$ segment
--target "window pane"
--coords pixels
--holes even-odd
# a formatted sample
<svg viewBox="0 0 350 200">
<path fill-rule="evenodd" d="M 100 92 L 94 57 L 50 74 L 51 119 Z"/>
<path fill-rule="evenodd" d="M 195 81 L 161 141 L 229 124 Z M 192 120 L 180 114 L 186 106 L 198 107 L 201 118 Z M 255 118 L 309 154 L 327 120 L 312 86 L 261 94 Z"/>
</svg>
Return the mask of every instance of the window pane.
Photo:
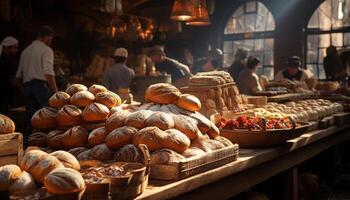
<svg viewBox="0 0 350 200">
<path fill-rule="evenodd" d="M 323 34 L 319 36 L 319 47 L 329 47 L 330 45 L 330 35 L 328 34 Z"/>
<path fill-rule="evenodd" d="M 274 48 L 274 39 L 265 39 L 265 50 L 273 50 Z"/>
<path fill-rule="evenodd" d="M 232 63 L 234 58 L 233 54 L 228 54 L 224 53 L 223 56 L 223 67 L 225 67 L 225 68 L 230 66 Z"/>
<path fill-rule="evenodd" d="M 317 50 L 319 45 L 319 41 L 318 40 L 319 36 L 317 35 L 309 35 L 307 38 L 307 45 L 308 49 L 312 49 Z"/>
<path fill-rule="evenodd" d="M 325 58 L 326 56 L 326 48 L 321 48 L 323 49 L 320 49 L 318 53 L 319 53 L 318 62 L 319 63 L 323 63 L 324 56 Z"/>
<path fill-rule="evenodd" d="M 332 36 L 331 40 L 332 42 L 330 43 L 334 46 L 339 47 L 343 46 L 343 33 L 334 33 L 330 36 Z"/>
<path fill-rule="evenodd" d="M 256 39 L 255 42 L 255 46 L 254 47 L 256 48 L 253 48 L 257 51 L 262 51 L 264 48 L 264 40 L 262 39 Z"/>
<path fill-rule="evenodd" d="M 326 79 L 326 76 L 323 64 L 322 64 L 320 65 L 319 66 L 319 78 L 322 79 Z"/>
<path fill-rule="evenodd" d="M 272 66 L 274 65 L 273 52 L 269 51 L 271 52 L 265 52 L 264 55 L 264 60 L 263 62 L 265 66 L 270 65 L 268 66 Z"/>
<path fill-rule="evenodd" d="M 232 41 L 225 41 L 223 45 L 223 52 L 226 53 L 233 53 L 233 45 Z"/>
<path fill-rule="evenodd" d="M 318 72 L 317 65 L 313 65 L 309 64 L 308 63 L 307 68 L 310 72 L 311 71 L 314 76 L 312 77 L 317 78 L 318 78 Z"/>
<path fill-rule="evenodd" d="M 307 63 L 317 63 L 317 55 L 318 51 L 316 50 L 309 50 L 307 53 Z"/>
<path fill-rule="evenodd" d="M 344 46 L 350 46 L 350 33 L 344 33 Z"/>
</svg>

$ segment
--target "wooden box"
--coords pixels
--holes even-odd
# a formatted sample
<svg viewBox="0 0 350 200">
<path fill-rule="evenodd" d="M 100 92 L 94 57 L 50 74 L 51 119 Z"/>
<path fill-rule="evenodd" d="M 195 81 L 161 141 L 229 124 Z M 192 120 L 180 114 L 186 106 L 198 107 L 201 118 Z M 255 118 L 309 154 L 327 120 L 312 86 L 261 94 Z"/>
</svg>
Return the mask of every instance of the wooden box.
<svg viewBox="0 0 350 200">
<path fill-rule="evenodd" d="M 8 164 L 15 164 L 19 165 L 23 155 L 23 137 L 21 133 L 13 133 L 9 134 L 0 134 L 0 166 L 2 166 Z"/>
</svg>

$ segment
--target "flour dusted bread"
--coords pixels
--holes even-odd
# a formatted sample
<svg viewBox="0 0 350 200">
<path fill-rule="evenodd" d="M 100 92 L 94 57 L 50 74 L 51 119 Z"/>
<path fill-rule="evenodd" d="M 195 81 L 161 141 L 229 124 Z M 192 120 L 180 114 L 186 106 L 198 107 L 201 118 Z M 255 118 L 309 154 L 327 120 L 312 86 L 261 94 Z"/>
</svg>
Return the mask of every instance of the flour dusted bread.
<svg viewBox="0 0 350 200">
<path fill-rule="evenodd" d="M 69 94 L 65 92 L 60 91 L 58 92 L 57 92 L 53 95 L 50 97 L 49 102 L 48 102 L 50 106 L 56 108 L 60 108 L 67 104 L 68 103 L 69 103 L 70 96 Z"/>
<path fill-rule="evenodd" d="M 66 131 L 63 135 L 62 142 L 63 147 L 70 149 L 71 148 L 78 147 L 87 146 L 88 142 L 88 138 L 89 134 L 87 130 L 84 127 L 80 126 L 74 126 Z"/>
<path fill-rule="evenodd" d="M 89 105 L 94 102 L 95 98 L 93 94 L 91 92 L 87 91 L 80 91 L 76 93 L 70 98 L 70 103 L 76 106 L 83 108 Z"/>
<path fill-rule="evenodd" d="M 87 89 L 87 87 L 81 84 L 74 84 L 70 85 L 66 90 L 66 94 L 67 93 L 71 96 L 72 96 L 76 93 L 80 91 L 86 91 Z"/>
<path fill-rule="evenodd" d="M 29 169 L 34 168 L 34 166 L 46 156 L 49 155 L 45 152 L 40 150 L 29 150 L 28 152 L 27 150 L 23 157 L 20 164 L 21 169 L 25 170 L 25 171 L 29 172 Z"/>
<path fill-rule="evenodd" d="M 8 190 L 8 189 L 12 183 L 13 184 L 15 180 L 19 178 L 22 174 L 22 170 L 16 165 L 7 165 L 0 167 L 0 191 L 3 191 Z"/>
<path fill-rule="evenodd" d="M 132 144 L 128 144 L 126 145 L 125 145 L 121 148 L 115 152 L 114 156 L 114 160 L 120 162 L 134 162 L 143 163 L 144 158 L 142 152 L 136 147 Z"/>
<path fill-rule="evenodd" d="M 184 159 L 185 159 L 185 157 L 170 149 L 161 149 L 161 150 L 154 152 L 151 155 L 151 164 L 156 165 L 167 165 L 173 163 L 177 163 Z"/>
<path fill-rule="evenodd" d="M 100 127 L 94 130 L 89 134 L 88 139 L 89 146 L 93 146 L 92 147 L 105 142 L 105 139 L 108 133 L 106 132 L 105 127 Z"/>
<path fill-rule="evenodd" d="M 118 106 L 122 103 L 121 99 L 118 95 L 114 93 L 109 91 L 104 91 L 106 92 L 100 92 L 95 95 L 95 101 L 104 105 L 110 109 L 111 109 L 116 106 Z"/>
<path fill-rule="evenodd" d="M 233 143 L 229 140 L 227 138 L 220 136 L 218 136 L 213 139 L 220 142 L 226 147 L 233 146 Z"/>
<path fill-rule="evenodd" d="M 85 183 L 80 173 L 77 171 L 73 169 L 67 168 L 61 168 L 53 170 L 45 179 L 44 184 L 44 185 L 48 192 L 52 193 L 53 194 L 67 194 L 81 191 L 85 189 Z"/>
<path fill-rule="evenodd" d="M 63 136 L 64 132 L 60 130 L 55 130 L 50 132 L 49 132 L 47 136 L 47 144 L 50 148 L 55 149 L 63 148 L 62 147 Z"/>
<path fill-rule="evenodd" d="M 88 91 L 92 93 L 92 94 L 96 96 L 96 94 L 100 93 L 101 92 L 107 92 L 108 90 L 107 88 L 101 85 L 93 84 L 93 85 L 89 87 Z"/>
<path fill-rule="evenodd" d="M 118 110 L 113 113 L 113 114 L 109 116 L 105 123 L 105 127 L 107 132 L 110 132 L 115 129 L 124 126 L 126 123 L 126 121 L 130 113 L 127 111 L 122 110 Z"/>
<path fill-rule="evenodd" d="M 126 124 L 127 126 L 131 126 L 136 128 L 141 129 L 146 127 L 146 119 L 151 116 L 152 113 L 153 115 L 153 111 L 145 110 L 141 110 L 130 114 L 127 118 L 126 120 Z"/>
<path fill-rule="evenodd" d="M 193 140 L 199 137 L 200 132 L 197 125 L 197 121 L 189 117 L 182 115 L 172 115 L 174 122 L 174 128 L 178 130 L 185 134 L 189 139 Z"/>
<path fill-rule="evenodd" d="M 175 151 L 179 153 L 182 153 L 190 146 L 191 142 L 189 138 L 183 133 L 175 129 L 170 129 L 165 131 L 167 134 L 164 140 L 162 140 L 162 143 L 163 147 L 174 150 Z"/>
<path fill-rule="evenodd" d="M 16 179 L 14 181 L 9 187 L 9 193 L 12 194 L 23 194 L 27 192 L 33 191 L 33 190 L 37 189 L 37 187 L 34 179 L 28 172 L 24 171 L 23 171 L 21 175 Z"/>
<path fill-rule="evenodd" d="M 140 144 L 145 144 L 148 148 L 151 151 L 155 151 L 161 149 L 163 146 L 162 141 L 167 137 L 167 133 L 166 133 L 158 128 L 156 127 L 147 127 L 143 129 L 142 129 L 134 136 L 133 140 L 133 144 L 136 146 L 138 146 Z"/>
<path fill-rule="evenodd" d="M 157 111 L 152 114 L 146 119 L 146 126 L 155 126 L 161 129 L 161 130 L 165 130 L 170 129 L 174 127 L 174 121 L 172 117 L 168 114 L 164 112 L 158 111 Z"/>
<path fill-rule="evenodd" d="M 177 99 L 176 105 L 181 108 L 189 111 L 196 112 L 194 111 L 199 111 L 201 108 L 201 103 L 199 99 L 196 96 L 188 94 L 182 94 L 178 100 Z"/>
<path fill-rule="evenodd" d="M 216 140 L 206 139 L 201 139 L 203 140 L 198 140 L 193 142 L 191 145 L 191 147 L 196 147 L 206 152 L 209 152 L 220 149 L 225 147 L 225 145 L 220 142 Z"/>
<path fill-rule="evenodd" d="M 13 133 L 15 130 L 15 125 L 13 121 L 8 117 L 4 115 L 0 114 L 0 134 Z"/>
<path fill-rule="evenodd" d="M 220 136 L 220 131 L 216 126 L 215 124 L 211 122 L 210 124 L 210 128 L 207 133 L 211 139 L 213 139 L 219 136 Z"/>
<path fill-rule="evenodd" d="M 145 93 L 145 99 L 148 101 L 161 104 L 169 104 L 176 103 L 176 102 L 179 98 L 181 94 L 181 92 L 174 86 L 170 84 L 162 83 L 157 83 L 159 84 L 150 85 L 152 86 L 148 87 Z"/>
<path fill-rule="evenodd" d="M 206 133 L 210 130 L 212 122 L 200 113 L 198 112 L 196 112 L 192 114 L 188 117 L 190 117 L 195 120 L 197 121 L 197 125 L 199 129 L 202 133 Z"/>
<path fill-rule="evenodd" d="M 81 124 L 82 120 L 82 112 L 77 106 L 71 105 L 65 105 L 59 110 L 56 116 L 57 121 L 59 126 L 72 126 Z"/>
<path fill-rule="evenodd" d="M 197 147 L 191 147 L 187 149 L 182 153 L 183 156 L 187 158 L 199 156 L 202 156 L 206 154 L 206 152 L 201 149 Z"/>
<path fill-rule="evenodd" d="M 127 144 L 128 144 L 132 143 L 134 135 L 136 134 L 138 130 L 136 128 L 127 126 L 125 126 L 116 129 L 109 133 L 105 139 L 105 142 L 108 147 L 108 148 L 113 149 L 111 150 L 117 149 Z"/>
<path fill-rule="evenodd" d="M 94 159 L 102 161 L 107 160 L 111 160 L 113 157 L 113 152 L 108 148 L 106 144 L 100 144 L 98 145 L 97 145 L 90 150 L 89 156 L 93 158 Z"/>
<path fill-rule="evenodd" d="M 56 151 L 50 154 L 50 155 L 55 157 L 65 166 L 63 167 L 71 168 L 76 170 L 80 170 L 80 165 L 77 159 L 71 154 L 69 152 L 63 151 L 59 150 L 61 151 Z"/>
<path fill-rule="evenodd" d="M 45 129 L 54 127 L 56 124 L 56 118 L 57 110 L 49 107 L 43 107 L 35 112 L 32 117 L 31 119 L 31 123 L 34 128 L 41 129 Z"/>
<path fill-rule="evenodd" d="M 29 146 L 34 146 L 43 147 L 47 146 L 47 134 L 42 132 L 35 132 L 33 133 L 29 136 L 28 141 Z"/>
<path fill-rule="evenodd" d="M 99 121 L 106 120 L 108 117 L 110 112 L 108 108 L 104 105 L 99 103 L 93 103 L 91 104 L 85 108 L 83 112 L 82 117 L 84 121 Z"/>
</svg>

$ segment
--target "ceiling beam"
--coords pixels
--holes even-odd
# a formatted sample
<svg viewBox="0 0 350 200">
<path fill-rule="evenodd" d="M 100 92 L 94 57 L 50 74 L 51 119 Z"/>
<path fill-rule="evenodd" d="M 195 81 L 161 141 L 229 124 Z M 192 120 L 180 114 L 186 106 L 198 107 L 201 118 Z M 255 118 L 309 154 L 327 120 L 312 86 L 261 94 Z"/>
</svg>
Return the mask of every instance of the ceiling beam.
<svg viewBox="0 0 350 200">
<path fill-rule="evenodd" d="M 130 4 L 125 10 L 127 12 L 129 12 L 141 5 L 147 2 L 152 1 L 150 0 L 139 0 L 135 2 Z"/>
</svg>

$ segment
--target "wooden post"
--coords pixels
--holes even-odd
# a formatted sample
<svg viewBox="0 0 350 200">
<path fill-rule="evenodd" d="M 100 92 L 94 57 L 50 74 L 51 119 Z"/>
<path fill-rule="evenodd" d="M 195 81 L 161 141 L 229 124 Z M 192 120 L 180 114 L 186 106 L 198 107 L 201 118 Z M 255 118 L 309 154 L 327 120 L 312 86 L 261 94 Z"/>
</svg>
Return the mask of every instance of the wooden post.
<svg viewBox="0 0 350 200">
<path fill-rule="evenodd" d="M 283 195 L 283 199 L 288 200 L 298 200 L 298 172 L 297 167 L 293 167 L 284 172 L 283 175 L 283 188 L 284 190 Z"/>
</svg>

